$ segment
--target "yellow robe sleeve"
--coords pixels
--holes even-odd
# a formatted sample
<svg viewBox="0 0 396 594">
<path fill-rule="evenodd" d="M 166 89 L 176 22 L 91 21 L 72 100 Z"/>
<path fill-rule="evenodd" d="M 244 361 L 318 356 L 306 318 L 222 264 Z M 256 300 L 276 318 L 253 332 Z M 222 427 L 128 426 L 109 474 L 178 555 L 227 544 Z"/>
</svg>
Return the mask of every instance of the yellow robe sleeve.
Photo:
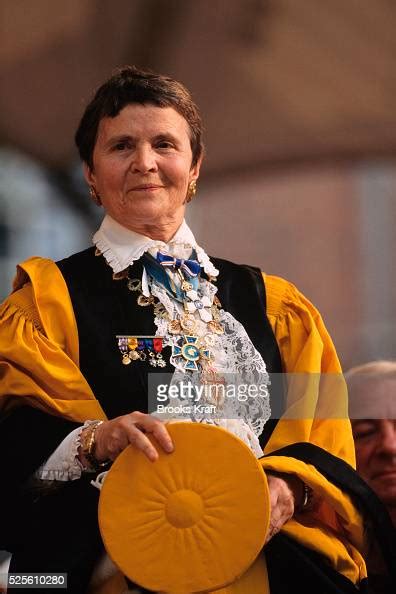
<svg viewBox="0 0 396 594">
<path fill-rule="evenodd" d="M 88 419 L 105 419 L 105 414 L 79 369 L 79 356 L 77 327 L 67 287 L 58 267 L 52 261 L 36 257 L 28 260 L 19 266 L 17 276 L 14 282 L 14 291 L 0 308 L 0 375 L 1 379 L 0 396 L 0 410 L 6 410 L 23 402 L 47 412 L 73 420 L 83 422 Z"/>
<path fill-rule="evenodd" d="M 289 411 L 277 424 L 264 452 L 265 456 L 261 462 L 264 470 L 296 474 L 313 489 L 318 502 L 314 511 L 299 515 L 299 520 L 293 519 L 286 523 L 283 529 L 290 536 L 327 557 L 332 566 L 356 584 L 366 576 L 366 569 L 361 553 L 364 545 L 362 520 L 350 498 L 328 480 L 313 466 L 288 456 L 271 456 L 272 452 L 294 443 L 307 442 L 316 445 L 353 466 L 355 462 L 353 441 L 350 422 L 347 416 L 347 395 L 339 361 L 330 337 L 317 310 L 293 285 L 278 277 L 264 275 L 267 298 L 267 314 L 279 347 L 284 370 L 287 374 L 287 407 Z"/>
</svg>

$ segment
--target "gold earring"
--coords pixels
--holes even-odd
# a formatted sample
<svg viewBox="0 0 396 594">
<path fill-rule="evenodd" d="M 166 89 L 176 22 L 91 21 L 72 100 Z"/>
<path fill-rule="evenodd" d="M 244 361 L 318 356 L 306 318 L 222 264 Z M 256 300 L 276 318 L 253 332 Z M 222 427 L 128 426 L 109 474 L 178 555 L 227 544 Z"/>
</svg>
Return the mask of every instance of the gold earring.
<svg viewBox="0 0 396 594">
<path fill-rule="evenodd" d="M 197 189 L 197 185 L 196 180 L 192 180 L 189 185 L 187 194 L 186 201 L 187 203 L 191 202 L 196 193 Z"/>
<path fill-rule="evenodd" d="M 95 188 L 92 184 L 91 186 L 90 184 L 89 189 L 90 196 L 95 203 L 96 205 L 101 206 L 102 204 L 100 197 Z"/>
</svg>

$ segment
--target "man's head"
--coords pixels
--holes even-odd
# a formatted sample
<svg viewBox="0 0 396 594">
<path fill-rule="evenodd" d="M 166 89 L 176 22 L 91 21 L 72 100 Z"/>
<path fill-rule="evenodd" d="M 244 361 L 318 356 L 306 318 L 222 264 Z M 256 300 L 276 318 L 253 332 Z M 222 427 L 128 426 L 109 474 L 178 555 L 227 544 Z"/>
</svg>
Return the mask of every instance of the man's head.
<svg viewBox="0 0 396 594">
<path fill-rule="evenodd" d="M 388 508 L 394 522 L 396 526 L 396 362 L 383 361 L 369 363 L 352 369 L 346 374 L 349 393 L 350 406 L 349 406 L 356 450 L 357 470 Z"/>
</svg>

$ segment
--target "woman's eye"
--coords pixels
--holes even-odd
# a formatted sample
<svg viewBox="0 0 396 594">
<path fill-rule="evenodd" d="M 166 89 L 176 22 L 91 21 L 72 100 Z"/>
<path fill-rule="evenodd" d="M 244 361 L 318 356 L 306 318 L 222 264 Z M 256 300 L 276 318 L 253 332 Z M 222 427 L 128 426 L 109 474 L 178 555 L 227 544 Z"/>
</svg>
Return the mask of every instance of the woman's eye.
<svg viewBox="0 0 396 594">
<path fill-rule="evenodd" d="M 127 141 L 120 141 L 115 144 L 113 148 L 116 151 L 123 151 L 131 148 L 131 143 Z"/>
<path fill-rule="evenodd" d="M 162 140 L 164 141 L 160 141 L 157 145 L 157 148 L 164 149 L 174 148 L 171 142 L 170 141 Z"/>
</svg>

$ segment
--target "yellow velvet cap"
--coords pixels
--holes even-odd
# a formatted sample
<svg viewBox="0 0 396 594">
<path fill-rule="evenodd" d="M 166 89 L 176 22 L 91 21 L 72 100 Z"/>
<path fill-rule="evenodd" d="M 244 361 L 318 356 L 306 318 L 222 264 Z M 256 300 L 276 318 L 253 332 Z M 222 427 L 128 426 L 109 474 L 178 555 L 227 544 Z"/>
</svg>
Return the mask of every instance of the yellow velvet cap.
<svg viewBox="0 0 396 594">
<path fill-rule="evenodd" d="M 269 493 L 265 474 L 251 450 L 239 439 L 223 429 L 209 425 L 192 423 L 176 423 L 167 425 L 175 447 L 174 453 L 165 454 L 158 445 L 159 459 L 152 464 L 141 452 L 130 446 L 119 455 L 104 481 L 99 504 L 99 524 L 106 550 L 120 570 L 134 582 L 150 590 L 179 594 L 213 591 L 231 583 L 249 568 L 263 547 L 269 524 Z"/>
</svg>

